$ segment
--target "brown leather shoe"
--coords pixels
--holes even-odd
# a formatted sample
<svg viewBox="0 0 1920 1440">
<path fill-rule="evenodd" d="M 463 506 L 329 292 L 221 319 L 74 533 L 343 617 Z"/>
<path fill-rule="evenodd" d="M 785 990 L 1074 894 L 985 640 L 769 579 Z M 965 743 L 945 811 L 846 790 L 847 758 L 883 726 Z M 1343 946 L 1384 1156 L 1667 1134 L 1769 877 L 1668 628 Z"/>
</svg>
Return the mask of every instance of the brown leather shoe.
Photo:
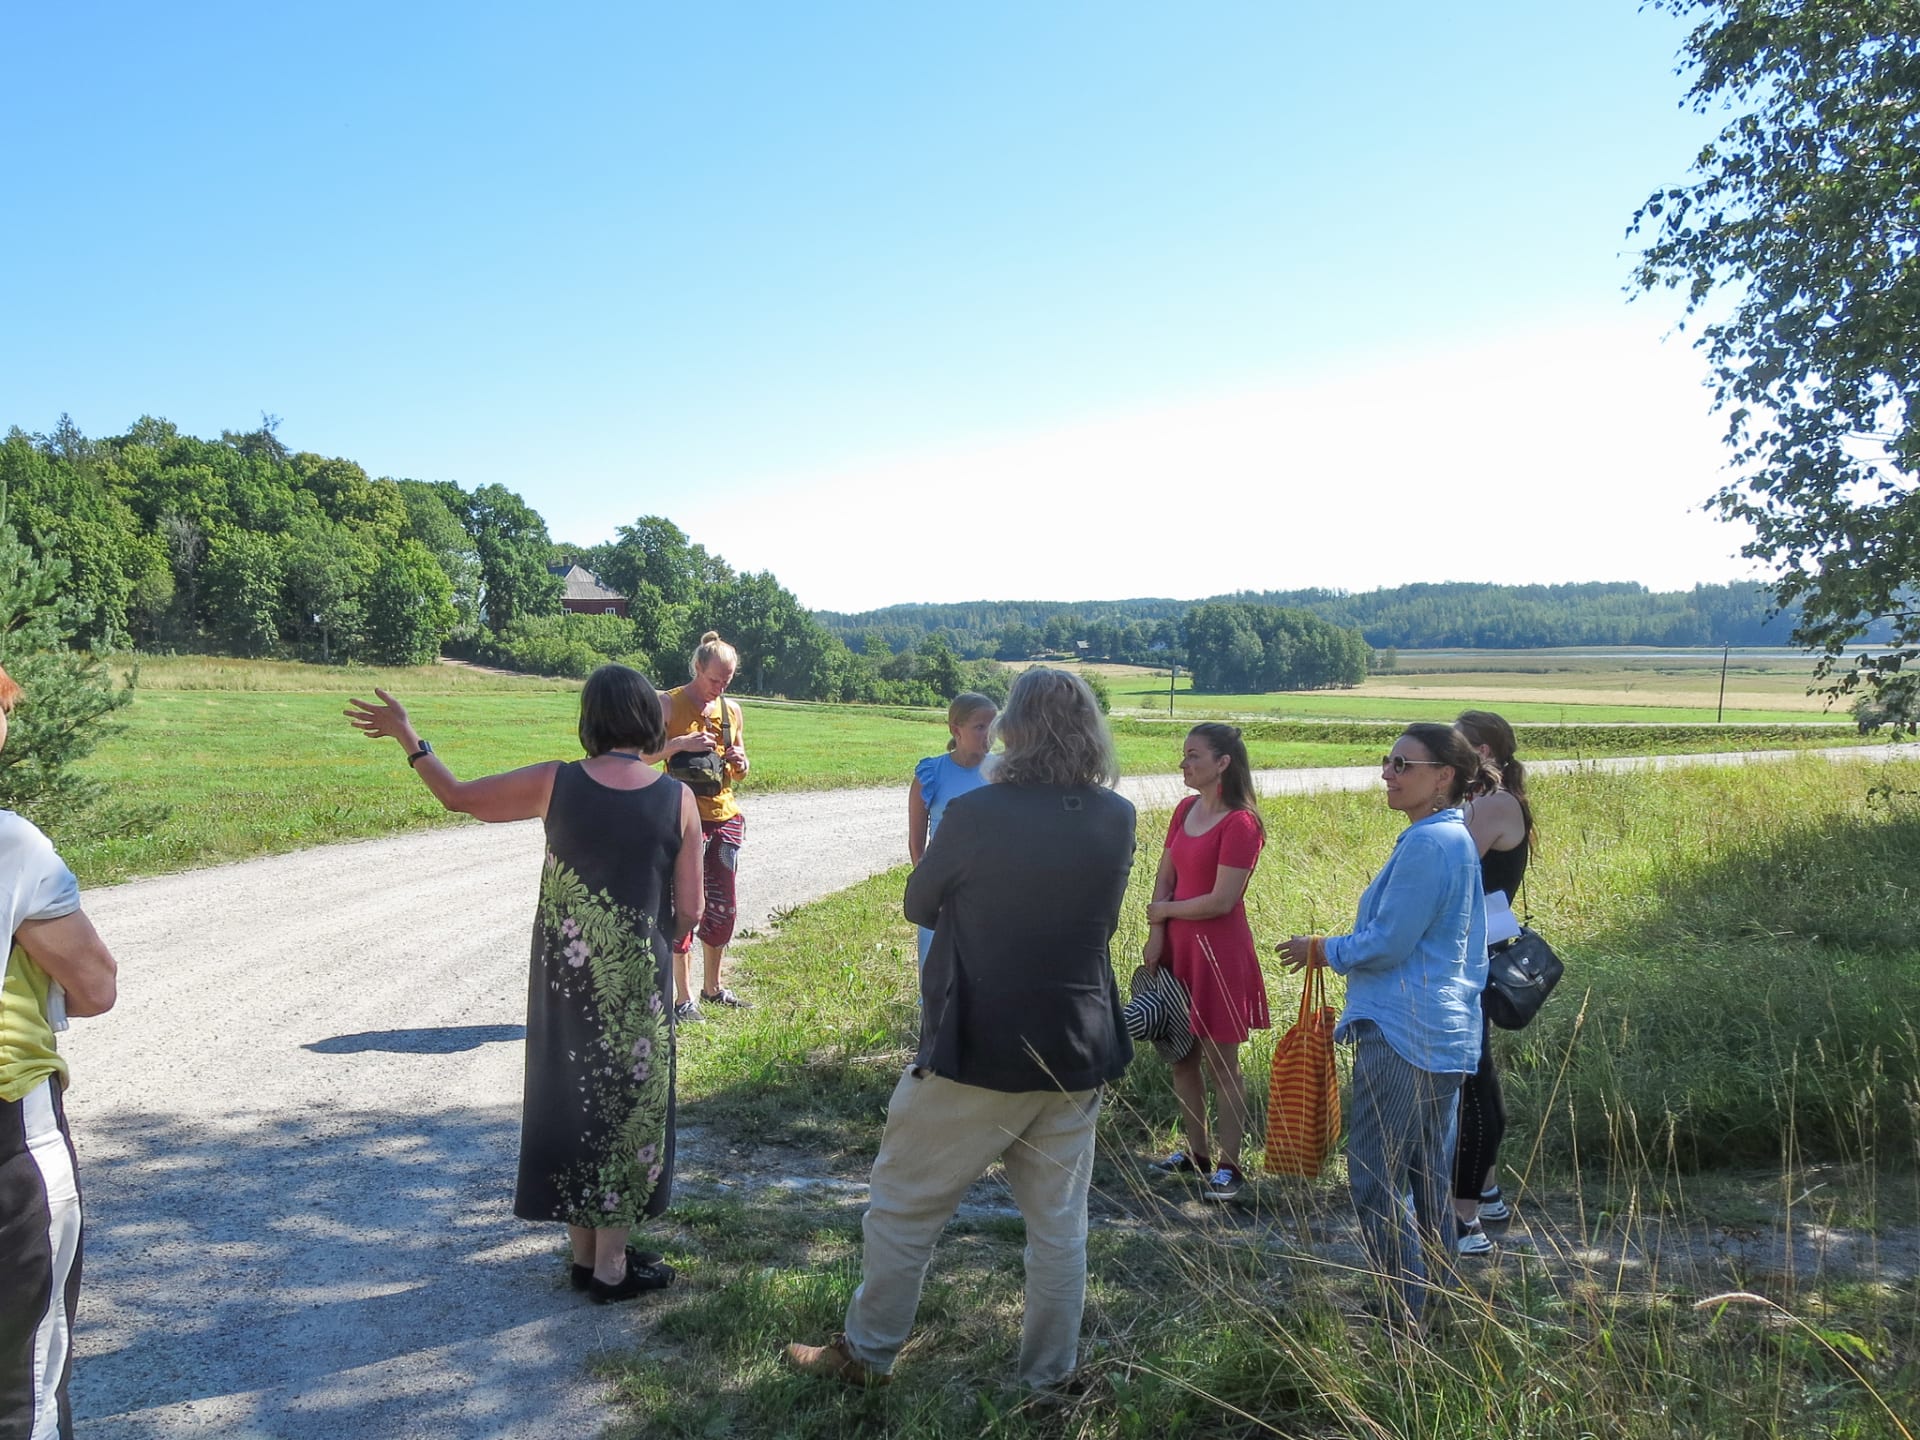
<svg viewBox="0 0 1920 1440">
<path fill-rule="evenodd" d="M 836 1380 L 849 1385 L 867 1388 L 883 1387 L 890 1383 L 891 1376 L 873 1370 L 853 1355 L 843 1333 L 835 1336 L 825 1345 L 815 1347 L 792 1342 L 786 1347 L 785 1357 L 789 1366 L 800 1373 Z"/>
</svg>

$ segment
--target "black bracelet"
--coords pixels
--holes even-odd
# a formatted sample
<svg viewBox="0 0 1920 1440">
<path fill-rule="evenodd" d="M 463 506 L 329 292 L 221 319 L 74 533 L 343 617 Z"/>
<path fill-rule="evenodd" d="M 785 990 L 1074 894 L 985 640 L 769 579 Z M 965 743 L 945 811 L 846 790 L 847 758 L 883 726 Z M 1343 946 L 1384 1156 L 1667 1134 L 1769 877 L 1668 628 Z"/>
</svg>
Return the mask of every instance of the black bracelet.
<svg viewBox="0 0 1920 1440">
<path fill-rule="evenodd" d="M 410 768 L 415 768 L 419 760 L 433 753 L 430 742 L 423 739 L 420 743 L 420 749 L 407 757 Z"/>
</svg>

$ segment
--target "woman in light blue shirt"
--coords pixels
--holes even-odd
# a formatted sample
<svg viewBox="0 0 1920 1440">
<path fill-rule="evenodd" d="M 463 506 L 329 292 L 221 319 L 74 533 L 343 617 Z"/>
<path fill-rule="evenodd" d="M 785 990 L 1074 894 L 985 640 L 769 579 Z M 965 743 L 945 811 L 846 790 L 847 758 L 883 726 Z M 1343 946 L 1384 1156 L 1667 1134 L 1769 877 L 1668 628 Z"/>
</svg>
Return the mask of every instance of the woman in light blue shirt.
<svg viewBox="0 0 1920 1440">
<path fill-rule="evenodd" d="M 909 793 L 908 849 L 911 862 L 917 868 L 949 801 L 988 783 L 983 763 L 988 755 L 997 706 L 991 698 L 975 692 L 965 692 L 952 699 L 948 713 L 950 737 L 946 753 L 918 761 Z M 924 970 L 934 931 L 921 927 L 918 931 L 918 956 L 920 968 Z"/>
<path fill-rule="evenodd" d="M 1382 763 L 1388 806 L 1408 817 L 1388 862 L 1365 889 L 1352 933 L 1327 937 L 1295 936 L 1278 949 L 1294 971 L 1324 965 L 1347 978 L 1346 1002 L 1335 1037 L 1355 1046 L 1347 1144 L 1350 1189 L 1370 1262 L 1387 1292 L 1386 1319 L 1398 1326 L 1417 1331 L 1428 1284 L 1422 1243 L 1451 1260 L 1456 1236 L 1450 1199 L 1460 1084 L 1478 1063 L 1481 1034 L 1479 998 L 1486 979 L 1485 918 L 1478 851 L 1458 806 L 1481 778 L 1484 761 L 1457 732 L 1442 724 L 1409 725 Z"/>
</svg>

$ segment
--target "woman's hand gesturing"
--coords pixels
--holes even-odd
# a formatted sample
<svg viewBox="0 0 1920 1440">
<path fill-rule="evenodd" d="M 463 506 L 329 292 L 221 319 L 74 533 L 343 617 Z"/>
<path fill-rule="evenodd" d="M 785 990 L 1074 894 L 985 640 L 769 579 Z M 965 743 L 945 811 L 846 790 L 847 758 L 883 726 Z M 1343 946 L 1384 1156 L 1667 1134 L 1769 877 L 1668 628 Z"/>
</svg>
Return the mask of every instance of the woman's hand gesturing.
<svg viewBox="0 0 1920 1440">
<path fill-rule="evenodd" d="M 350 708 L 343 712 L 353 726 L 372 739 L 391 737 L 404 738 L 412 732 L 407 712 L 402 704 L 385 690 L 376 688 L 375 693 L 382 703 L 376 704 L 354 698 L 350 698 Z"/>
</svg>

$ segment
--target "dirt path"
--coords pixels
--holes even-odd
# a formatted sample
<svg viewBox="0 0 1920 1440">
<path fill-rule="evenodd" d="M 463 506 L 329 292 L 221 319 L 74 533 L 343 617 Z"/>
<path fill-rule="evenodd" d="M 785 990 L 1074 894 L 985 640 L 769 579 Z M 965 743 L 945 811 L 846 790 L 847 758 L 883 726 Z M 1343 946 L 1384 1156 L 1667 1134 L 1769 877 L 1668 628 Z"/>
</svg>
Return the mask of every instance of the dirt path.
<svg viewBox="0 0 1920 1440">
<path fill-rule="evenodd" d="M 633 1311 L 585 1304 L 566 1288 L 558 1229 L 515 1223 L 508 1212 L 518 1130 L 525 959 L 541 848 L 537 825 L 454 828 L 331 847 L 89 892 L 85 904 L 123 962 L 123 1000 L 111 1015 L 76 1023 L 67 1045 L 76 1078 L 70 1099 L 91 1217 L 74 1399 L 81 1432 L 98 1440 L 196 1435 L 302 1438 L 588 1436 L 610 1412 L 582 1364 L 595 1349 L 631 1344 Z M 753 797 L 741 874 L 742 924 L 748 927 L 905 860 L 899 789 Z M 1262 772 L 1266 792 L 1365 788 L 1378 782 L 1374 769 Z M 1142 807 L 1166 807 L 1182 793 L 1176 778 L 1126 782 Z M 1619 763 L 1619 768 L 1761 759 L 1699 756 Z M 1832 751 L 1845 759 L 1883 759 L 1887 750 Z"/>
</svg>

